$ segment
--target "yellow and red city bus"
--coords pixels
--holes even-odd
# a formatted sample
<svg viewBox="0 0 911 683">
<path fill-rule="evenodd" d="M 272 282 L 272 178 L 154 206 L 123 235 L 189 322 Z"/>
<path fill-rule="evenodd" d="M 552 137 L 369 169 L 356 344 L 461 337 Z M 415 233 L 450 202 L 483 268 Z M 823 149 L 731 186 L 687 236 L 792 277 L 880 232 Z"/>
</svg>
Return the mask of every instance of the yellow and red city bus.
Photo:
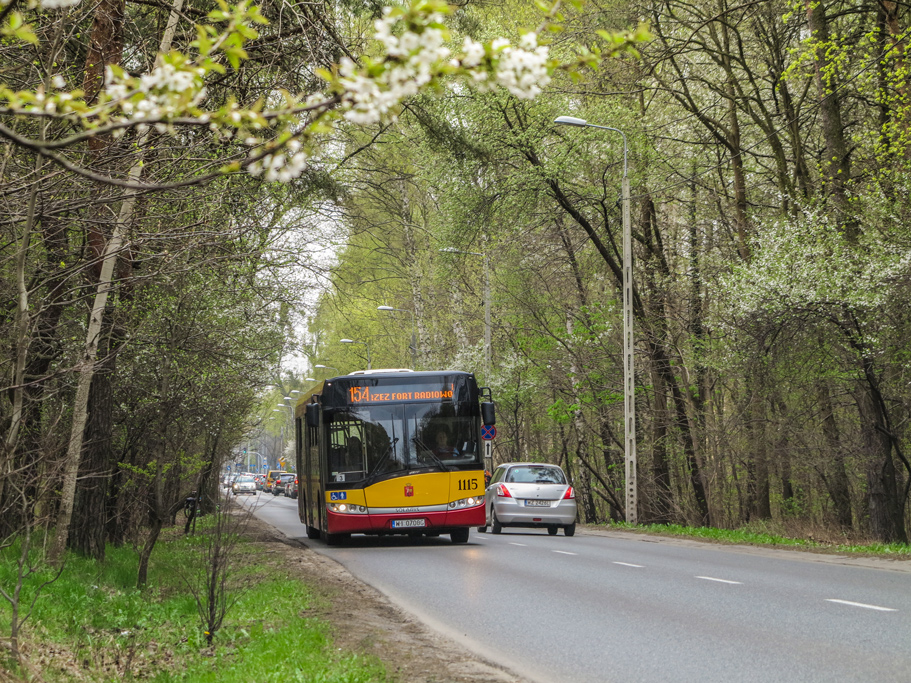
<svg viewBox="0 0 911 683">
<path fill-rule="evenodd" d="M 495 424 L 494 406 L 488 389 L 479 389 L 474 374 L 458 371 L 364 370 L 326 380 L 321 388 L 302 398 L 295 410 L 297 471 L 299 479 L 298 512 L 310 538 L 321 537 L 332 545 L 354 533 L 369 534 L 450 535 L 454 543 L 467 543 L 470 527 L 484 526 L 484 466 L 480 426 Z"/>
</svg>

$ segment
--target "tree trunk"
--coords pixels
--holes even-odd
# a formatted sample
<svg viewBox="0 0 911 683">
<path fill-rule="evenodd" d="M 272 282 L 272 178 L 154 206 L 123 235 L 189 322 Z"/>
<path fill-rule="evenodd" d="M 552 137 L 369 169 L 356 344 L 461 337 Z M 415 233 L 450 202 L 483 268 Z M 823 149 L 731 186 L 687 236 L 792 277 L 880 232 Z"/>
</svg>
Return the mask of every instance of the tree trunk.
<svg viewBox="0 0 911 683">
<path fill-rule="evenodd" d="M 86 430 L 84 454 L 81 462 L 69 541 L 70 549 L 103 562 L 105 555 L 107 498 L 114 462 L 111 447 L 113 393 L 112 376 L 116 363 L 116 355 L 108 353 L 100 363 L 91 386 L 89 401 L 89 418 Z"/>
<path fill-rule="evenodd" d="M 727 81 L 724 86 L 728 97 L 728 126 L 727 133 L 733 174 L 734 188 L 734 202 L 735 222 L 738 239 L 737 246 L 741 259 L 745 262 L 749 262 L 751 256 L 748 240 L 746 182 L 738 112 L 734 78 L 730 63 L 730 39 L 728 25 L 724 22 L 720 22 L 724 49 L 722 58 L 727 76 Z"/>
<path fill-rule="evenodd" d="M 895 467 L 892 452 L 892 443 L 876 387 L 865 382 L 859 389 L 858 404 L 862 425 L 868 496 L 868 510 L 871 532 L 878 540 L 888 543 L 907 543 L 899 491 L 898 474 Z M 865 365 L 872 366 L 872 360 L 864 359 Z"/>
<path fill-rule="evenodd" d="M 828 451 L 824 458 L 823 475 L 823 480 L 833 504 L 836 520 L 843 529 L 852 529 L 852 513 L 850 489 L 839 433 L 828 388 L 823 380 L 818 380 L 816 384 L 817 395 L 819 402 L 822 420 L 822 428 Z"/>
<path fill-rule="evenodd" d="M 754 390 L 750 400 L 750 408 L 748 413 L 751 417 L 748 431 L 751 436 L 752 452 L 749 456 L 750 461 L 748 467 L 749 479 L 748 484 L 749 500 L 749 520 L 763 520 L 771 518 L 769 478 L 769 468 L 765 425 L 767 421 L 766 406 L 766 397 L 763 392 L 764 383 L 761 368 L 752 368 Z"/>
<path fill-rule="evenodd" d="M 56 526 L 55 538 L 49 552 L 48 558 L 51 565 L 58 565 L 62 560 L 64 550 L 67 544 L 87 416 L 89 394 L 94 371 L 104 312 L 113 282 L 114 268 L 126 241 L 126 231 L 132 219 L 137 193 L 131 190 L 125 195 L 112 236 L 105 246 L 93 307 L 90 315 L 82 359 L 78 365 L 79 379 L 73 406 L 73 417 L 61 488 L 60 509 Z M 159 47 L 159 54 L 166 54 L 170 48 L 183 0 L 174 0 L 166 29 Z M 143 134 L 138 141 L 139 157 L 128 172 L 128 180 L 135 183 L 142 176 L 144 148 L 148 134 Z"/>
<path fill-rule="evenodd" d="M 669 420 L 668 404 L 665 383 L 652 364 L 651 369 L 652 381 L 654 389 L 654 404 L 652 412 L 652 476 L 655 488 L 655 496 L 652 504 L 651 523 L 668 524 L 672 521 L 671 515 L 673 507 L 673 494 L 671 488 L 670 467 L 668 462 L 667 447 Z"/>
<path fill-rule="evenodd" d="M 847 186 L 851 179 L 851 170 L 845 135 L 845 130 L 842 120 L 838 85 L 835 81 L 833 67 L 827 55 L 830 40 L 825 6 L 824 2 L 807 1 L 808 25 L 816 44 L 814 58 L 815 72 L 814 76 L 819 100 L 820 120 L 826 147 L 826 157 L 821 165 L 821 169 L 828 182 L 837 223 L 843 229 L 848 242 L 857 243 L 859 227 L 850 209 L 847 191 Z"/>
<path fill-rule="evenodd" d="M 147 584 L 148 578 L 148 568 L 151 555 L 163 526 L 163 519 L 157 514 L 153 514 L 150 531 L 140 553 L 139 560 L 137 578 L 137 588 L 143 588 Z"/>
</svg>

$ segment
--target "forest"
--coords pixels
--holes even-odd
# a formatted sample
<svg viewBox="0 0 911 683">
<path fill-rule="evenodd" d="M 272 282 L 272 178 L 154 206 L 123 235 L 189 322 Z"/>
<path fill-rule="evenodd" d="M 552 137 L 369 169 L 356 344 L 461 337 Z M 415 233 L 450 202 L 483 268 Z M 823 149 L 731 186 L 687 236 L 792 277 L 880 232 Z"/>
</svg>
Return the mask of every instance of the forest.
<svg viewBox="0 0 911 683">
<path fill-rule="evenodd" d="M 415 2 L 391 13 L 378 2 L 267 0 L 260 5 L 185 0 L 12 0 L 0 6 L 0 285 L 3 289 L 0 421 L 0 540 L 45 534 L 51 564 L 67 549 L 102 560 L 107 545 L 133 544 L 141 554 L 139 585 L 157 538 L 193 489 L 214 495 L 222 469 L 264 439 L 288 441 L 274 404 L 328 377 L 371 366 L 469 370 L 492 390 L 499 418 L 494 460 L 559 462 L 574 479 L 585 523 L 620 521 L 624 513 L 621 181 L 630 180 L 640 522 L 732 528 L 773 524 L 792 533 L 908 542 L 909 452 L 911 235 L 904 225 L 911 162 L 906 8 L 894 2 L 621 3 Z M 555 125 L 558 116 L 571 116 L 623 132 Z"/>
<path fill-rule="evenodd" d="M 581 80 L 559 76 L 531 103 L 500 93 L 445 92 L 411 100 L 395 128 L 357 132 L 345 145 L 349 155 L 336 177 L 344 189 L 343 220 L 349 231 L 309 325 L 314 361 L 348 370 L 364 366 L 364 346 L 338 343 L 343 338 L 367 341 L 374 367 L 409 367 L 412 334 L 418 369 L 450 367 L 477 371 L 482 384 L 491 386 L 499 409 L 495 461 L 540 460 L 560 463 L 573 474 L 588 523 L 624 519 L 621 194 L 625 139 L 613 131 L 554 125 L 561 115 L 620 130 L 628 141 L 633 266 L 640 521 L 723 527 L 774 524 L 800 534 L 857 535 L 884 541 L 908 541 L 908 317 L 909 235 L 906 228 L 909 88 L 904 54 L 909 19 L 897 3 L 662 3 L 640 5 L 590 4 L 573 16 L 551 46 L 568 50 L 589 31 L 647 21 L 651 35 L 634 56 L 613 60 Z M 505 25 L 504 7 L 466 6 L 463 13 L 485 27 Z M 488 277 L 492 325 L 491 366 L 486 372 L 484 305 Z"/>
</svg>

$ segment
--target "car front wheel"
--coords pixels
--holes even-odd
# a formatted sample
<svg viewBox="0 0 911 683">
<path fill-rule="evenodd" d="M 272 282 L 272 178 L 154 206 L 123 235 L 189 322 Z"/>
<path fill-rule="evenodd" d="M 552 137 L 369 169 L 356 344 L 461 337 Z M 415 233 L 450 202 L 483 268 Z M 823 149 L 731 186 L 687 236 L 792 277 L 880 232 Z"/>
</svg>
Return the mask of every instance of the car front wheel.
<svg viewBox="0 0 911 683">
<path fill-rule="evenodd" d="M 547 529 L 549 535 L 556 535 L 558 532 L 558 528 L 555 526 L 549 526 Z"/>
</svg>

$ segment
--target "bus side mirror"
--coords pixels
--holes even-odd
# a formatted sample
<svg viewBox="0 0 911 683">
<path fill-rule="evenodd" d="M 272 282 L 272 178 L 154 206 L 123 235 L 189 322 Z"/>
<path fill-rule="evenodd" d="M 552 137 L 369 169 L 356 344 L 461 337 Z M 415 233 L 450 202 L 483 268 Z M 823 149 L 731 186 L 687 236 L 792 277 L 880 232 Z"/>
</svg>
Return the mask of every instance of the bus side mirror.
<svg viewBox="0 0 911 683">
<path fill-rule="evenodd" d="M 306 420 L 308 427 L 319 427 L 320 421 L 319 404 L 311 403 L 306 405 Z"/>
<path fill-rule="evenodd" d="M 481 411 L 482 421 L 485 426 L 496 425 L 495 410 L 495 404 L 492 402 L 481 402 Z"/>
</svg>

